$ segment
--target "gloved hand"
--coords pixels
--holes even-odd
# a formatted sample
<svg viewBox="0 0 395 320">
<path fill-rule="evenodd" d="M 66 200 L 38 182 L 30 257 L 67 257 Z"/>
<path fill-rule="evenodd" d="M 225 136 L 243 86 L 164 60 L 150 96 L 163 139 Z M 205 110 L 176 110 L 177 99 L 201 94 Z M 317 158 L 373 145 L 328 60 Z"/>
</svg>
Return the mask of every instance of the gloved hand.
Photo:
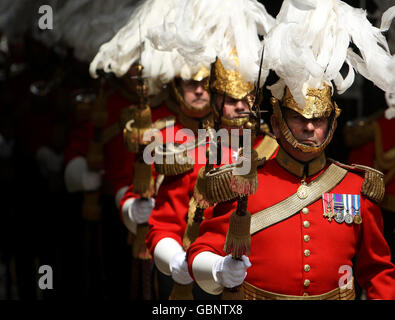
<svg viewBox="0 0 395 320">
<path fill-rule="evenodd" d="M 242 284 L 247 274 L 246 269 L 252 266 L 247 256 L 243 255 L 240 260 L 233 259 L 231 255 L 227 255 L 216 262 L 213 268 L 213 272 L 214 280 L 222 286 L 228 288 L 232 288 Z"/>
<path fill-rule="evenodd" d="M 184 251 L 180 251 L 182 252 L 179 252 L 173 256 L 170 262 L 170 267 L 171 275 L 174 281 L 180 284 L 186 285 L 191 283 L 193 280 L 189 274 L 188 269 L 188 267 L 186 259 L 186 252 Z"/>
<path fill-rule="evenodd" d="M 131 218 L 134 222 L 138 224 L 147 223 L 150 215 L 155 205 L 155 202 L 153 198 L 143 199 L 138 198 L 134 200 L 130 208 L 131 212 Z"/>
<path fill-rule="evenodd" d="M 39 148 L 37 152 L 36 153 L 36 159 L 41 172 L 46 178 L 50 172 L 60 172 L 62 168 L 63 164 L 63 156 L 64 155 L 55 153 L 52 149 L 46 146 L 42 146 L 44 147 Z"/>
<path fill-rule="evenodd" d="M 101 183 L 103 172 L 92 171 L 88 169 L 82 173 L 82 182 L 83 190 L 86 191 L 94 191 L 99 189 L 101 185 Z"/>
</svg>

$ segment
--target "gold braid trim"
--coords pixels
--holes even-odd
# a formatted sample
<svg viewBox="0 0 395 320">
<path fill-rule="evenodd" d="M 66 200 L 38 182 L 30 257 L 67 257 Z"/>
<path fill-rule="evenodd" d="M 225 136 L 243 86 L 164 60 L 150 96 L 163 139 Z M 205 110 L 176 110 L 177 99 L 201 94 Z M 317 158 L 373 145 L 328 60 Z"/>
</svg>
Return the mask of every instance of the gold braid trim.
<svg viewBox="0 0 395 320">
<path fill-rule="evenodd" d="M 133 192 L 139 194 L 142 198 L 147 198 L 151 197 L 154 193 L 154 180 L 152 174 L 152 167 L 139 159 L 135 161 L 134 166 L 133 188 Z"/>
<path fill-rule="evenodd" d="M 231 188 L 235 193 L 248 195 L 255 194 L 257 190 L 258 186 L 257 170 L 258 162 L 258 154 L 256 150 L 252 148 L 250 156 L 250 159 L 242 154 L 244 150 L 241 150 L 240 158 L 242 159 L 241 163 L 236 165 L 234 173 L 237 173 L 237 169 L 242 166 L 244 162 L 250 162 L 250 170 L 248 174 L 241 175 L 233 174 L 231 181 Z"/>
<path fill-rule="evenodd" d="M 204 208 L 204 209 L 209 207 L 210 206 L 210 202 L 206 200 L 207 198 L 207 188 L 206 186 L 207 182 L 205 172 L 206 174 L 206 169 L 205 167 L 201 167 L 198 173 L 198 175 L 194 189 L 194 196 L 193 196 L 196 200 L 199 206 L 199 207 Z"/>
<path fill-rule="evenodd" d="M 238 193 L 235 193 L 231 188 L 231 183 L 233 175 L 232 173 L 235 165 L 233 164 L 229 164 L 210 170 L 206 175 L 206 182 L 207 180 L 206 189 L 206 200 L 213 204 L 227 201 L 238 197 Z"/>
<path fill-rule="evenodd" d="M 164 163 L 162 164 L 155 164 L 155 169 L 157 173 L 162 174 L 166 176 L 174 176 L 182 174 L 187 172 L 193 169 L 193 164 L 183 164 L 185 165 L 175 163 L 171 164 Z"/>
<path fill-rule="evenodd" d="M 286 140 L 293 148 L 301 150 L 303 152 L 320 152 L 325 149 L 332 139 L 334 132 L 336 121 L 332 121 L 332 124 L 326 137 L 324 141 L 320 146 L 316 147 L 300 143 L 296 139 L 293 135 L 285 121 L 283 117 L 278 99 L 272 97 L 271 102 L 273 108 L 273 112 L 275 116 L 278 121 L 280 128 L 282 134 Z"/>
<path fill-rule="evenodd" d="M 167 176 L 173 176 L 185 173 L 193 169 L 194 167 L 194 159 L 190 156 L 189 151 L 192 151 L 196 148 L 201 145 L 206 144 L 206 139 L 196 139 L 195 141 L 181 145 L 173 143 L 168 143 L 160 145 L 155 148 L 155 170 L 160 174 Z"/>
<path fill-rule="evenodd" d="M 358 173 L 364 173 L 364 181 L 361 189 L 361 193 L 368 198 L 378 204 L 380 204 L 384 197 L 385 192 L 384 177 L 383 173 L 375 169 L 365 166 L 356 164 L 348 165 L 343 164 L 336 161 L 332 159 L 328 159 L 329 161 L 334 163 L 339 166 L 348 170 Z"/>
<path fill-rule="evenodd" d="M 245 294 L 244 299 L 247 300 L 355 300 L 355 294 L 354 279 L 352 279 L 351 285 L 347 284 L 343 286 L 334 289 L 328 292 L 318 295 L 308 295 L 302 296 L 288 295 L 270 292 L 259 288 L 247 282 L 243 282 L 244 294 Z"/>
<path fill-rule="evenodd" d="M 151 112 L 150 108 L 147 104 L 142 108 L 136 107 L 132 109 L 132 119 L 126 122 L 124 130 L 124 141 L 130 152 L 137 153 L 140 151 L 140 146 L 149 144 L 151 141 L 144 140 L 144 135 L 147 131 L 152 129 Z"/>
<path fill-rule="evenodd" d="M 158 174 L 162 174 L 166 176 L 173 176 L 185 173 L 193 169 L 194 165 L 193 160 L 189 154 L 187 149 L 180 152 L 173 149 L 167 151 L 166 148 L 172 145 L 170 144 L 166 144 L 156 148 L 155 153 L 156 159 L 160 159 L 161 162 L 155 161 L 155 169 Z"/>
<path fill-rule="evenodd" d="M 239 258 L 243 255 L 249 255 L 250 250 L 251 238 L 250 232 L 251 218 L 251 214 L 247 211 L 242 215 L 237 214 L 237 210 L 231 214 L 229 223 L 229 227 L 225 242 L 224 250 L 227 254 L 231 253 L 234 258 Z"/>
</svg>

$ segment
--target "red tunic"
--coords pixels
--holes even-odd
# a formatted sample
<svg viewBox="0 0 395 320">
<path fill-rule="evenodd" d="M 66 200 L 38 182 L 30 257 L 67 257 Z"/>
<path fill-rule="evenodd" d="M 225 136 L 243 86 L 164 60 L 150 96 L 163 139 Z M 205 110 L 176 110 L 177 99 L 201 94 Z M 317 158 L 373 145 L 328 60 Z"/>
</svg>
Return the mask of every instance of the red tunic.
<svg viewBox="0 0 395 320">
<path fill-rule="evenodd" d="M 366 290 L 368 299 L 395 299 L 395 267 L 390 261 L 390 251 L 382 235 L 383 223 L 379 207 L 361 195 L 361 216 L 363 220 L 361 225 L 332 222 L 323 217 L 323 205 L 321 199 L 308 206 L 309 211 L 306 215 L 301 211 L 289 218 L 254 234 L 251 239 L 251 252 L 249 256 L 252 266 L 247 271 L 246 281 L 261 289 L 281 294 L 292 295 L 319 295 L 337 288 L 344 275 L 344 266 L 353 266 L 356 280 Z M 273 158 L 258 170 L 259 185 L 257 193 L 248 198 L 248 211 L 253 214 L 271 206 L 295 193 L 301 180 L 281 167 Z M 188 249 L 188 264 L 192 275 L 192 264 L 195 256 L 204 251 L 210 251 L 219 255 L 225 256 L 223 249 L 230 215 L 236 208 L 236 202 L 226 202 L 217 206 L 213 213 L 213 218 L 203 221 L 200 228 L 200 236 Z M 344 178 L 330 193 L 360 194 L 363 178 L 349 171 Z M 307 179 L 307 183 L 323 173 L 325 169 Z M 305 287 L 305 280 L 309 280 L 310 284 Z M 357 258 L 354 265 L 353 257 Z"/>
<path fill-rule="evenodd" d="M 158 242 L 164 238 L 171 238 L 175 240 L 182 246 L 183 237 L 187 224 L 187 218 L 189 206 L 189 202 L 193 195 L 195 186 L 199 171 L 204 164 L 200 163 L 196 163 L 193 169 L 184 174 L 172 177 L 166 177 L 162 185 L 156 198 L 156 202 L 155 207 L 150 216 L 149 223 L 150 229 L 146 239 L 147 246 L 152 254 Z M 232 163 L 232 152 L 230 148 L 223 145 L 224 153 L 230 157 L 226 163 Z M 204 211 L 205 219 L 212 217 L 213 206 Z M 259 136 L 254 143 L 255 149 L 263 139 Z M 196 153 L 204 151 L 206 147 L 204 146 Z"/>
<path fill-rule="evenodd" d="M 184 128 L 177 120 L 174 125 L 167 127 L 161 130 L 161 136 L 164 143 L 168 142 L 172 142 L 177 141 L 175 142 L 183 143 L 188 142 L 194 139 L 194 136 L 183 139 L 184 136 L 181 137 L 181 139 L 174 139 L 174 135 L 178 132 Z M 132 168 L 131 180 L 128 184 L 128 188 L 122 197 L 120 201 L 120 214 L 122 220 L 122 209 L 124 205 L 127 200 L 140 197 L 139 195 L 133 192 L 133 182 L 132 184 L 133 176 L 133 170 Z M 152 120 L 153 122 L 157 120 L 162 119 L 169 116 L 176 116 L 166 107 L 165 103 L 158 108 L 152 109 Z M 152 167 L 152 174 L 155 181 L 158 175 L 154 168 L 154 164 Z"/>
</svg>

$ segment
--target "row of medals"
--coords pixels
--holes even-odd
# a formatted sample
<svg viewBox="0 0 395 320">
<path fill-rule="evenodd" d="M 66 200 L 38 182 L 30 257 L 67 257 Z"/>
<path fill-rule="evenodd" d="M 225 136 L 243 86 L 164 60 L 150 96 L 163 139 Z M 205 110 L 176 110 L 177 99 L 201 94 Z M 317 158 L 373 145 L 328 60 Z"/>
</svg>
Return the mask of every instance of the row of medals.
<svg viewBox="0 0 395 320">
<path fill-rule="evenodd" d="M 331 208 L 329 204 L 326 212 L 322 215 L 326 218 L 331 222 L 332 218 L 338 223 L 342 223 L 345 222 L 348 224 L 353 224 L 351 223 L 360 224 L 362 223 L 362 218 L 357 210 L 354 209 L 356 213 L 355 214 L 354 216 L 350 213 L 348 209 L 346 209 L 346 214 L 344 214 L 344 207 L 340 206 L 335 206 L 333 210 Z"/>
<path fill-rule="evenodd" d="M 354 208 L 355 213 L 354 217 L 349 211 L 351 210 L 347 209 L 346 210 L 346 214 L 344 214 L 344 206 L 335 206 L 333 210 L 332 209 L 330 205 L 328 203 L 327 212 L 324 212 L 323 216 L 328 219 L 329 222 L 331 222 L 333 218 L 337 223 L 341 223 L 345 222 L 348 224 L 353 224 L 351 223 L 360 224 L 362 223 L 362 218 L 359 213 L 359 210 L 355 209 Z M 299 187 L 297 191 L 297 195 L 300 199 L 304 199 L 307 198 L 308 194 L 308 188 L 307 186 L 303 181 L 300 187 Z"/>
</svg>

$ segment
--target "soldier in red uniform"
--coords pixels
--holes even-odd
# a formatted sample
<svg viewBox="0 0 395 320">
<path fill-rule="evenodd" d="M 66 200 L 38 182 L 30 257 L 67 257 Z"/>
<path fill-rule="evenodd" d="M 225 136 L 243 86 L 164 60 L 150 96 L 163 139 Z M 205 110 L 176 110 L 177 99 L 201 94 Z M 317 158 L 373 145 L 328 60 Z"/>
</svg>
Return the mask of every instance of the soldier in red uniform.
<svg viewBox="0 0 395 320">
<path fill-rule="evenodd" d="M 173 280 L 180 284 L 187 285 L 193 281 L 187 270 L 185 258 L 185 251 L 190 240 L 186 234 L 187 226 L 193 219 L 194 211 L 196 207 L 196 200 L 194 196 L 194 190 L 201 168 L 206 165 L 206 143 L 204 142 L 190 151 L 195 162 L 184 170 L 172 170 L 168 167 L 177 167 L 177 165 L 165 164 L 167 173 L 159 190 L 156 200 L 156 205 L 148 220 L 150 228 L 146 241 L 158 269 L 163 273 L 172 276 Z M 219 86 L 217 81 L 210 89 L 216 102 L 215 110 L 222 110 L 223 116 L 218 120 L 223 128 L 230 130 L 241 129 L 248 123 L 248 118 L 244 114 L 251 109 L 248 100 L 253 90 L 252 84 L 243 93 L 226 91 L 224 86 Z M 252 145 L 257 151 L 260 158 L 271 158 L 275 153 L 278 146 L 274 138 L 270 135 L 259 136 Z M 222 160 L 221 165 L 235 162 L 239 149 L 239 144 L 232 146 L 230 140 L 228 144 L 224 143 L 221 147 Z M 222 84 L 226 83 L 230 87 L 236 84 L 241 87 L 240 75 L 236 80 L 230 72 L 217 74 L 217 79 L 221 77 Z M 206 218 L 210 217 L 212 208 L 204 212 Z M 221 64 L 219 59 L 212 68 Z M 230 139 L 235 138 L 230 135 Z"/>
<path fill-rule="evenodd" d="M 198 131 L 203 127 L 203 123 L 212 121 L 211 114 L 208 102 L 209 97 L 204 85 L 209 72 L 206 68 L 202 68 L 191 80 L 174 79 L 170 85 L 170 97 L 164 102 L 163 107 L 170 111 L 168 115 L 172 117 L 172 121 L 168 121 L 162 126 L 154 126 L 159 129 L 159 135 L 162 142 L 176 142 L 181 143 L 194 141 Z M 136 236 L 137 247 L 141 247 L 138 255 L 148 255 L 142 248 L 146 248 L 144 243 L 145 232 L 139 231 L 139 226 L 145 226 L 154 207 L 159 187 L 163 179 L 163 171 L 152 170 L 153 181 L 153 191 L 146 195 L 143 195 L 136 192 L 134 183 L 130 183 L 126 191 L 120 200 L 120 207 L 121 217 L 123 222 L 130 232 Z M 158 275 L 158 288 L 157 295 L 162 296 L 164 285 L 168 280 Z M 142 239 L 140 233 L 144 234 Z"/>
<path fill-rule="evenodd" d="M 238 206 L 234 201 L 223 202 L 215 207 L 212 218 L 202 222 L 199 236 L 189 248 L 187 255 L 190 273 L 201 288 L 210 293 L 221 293 L 224 288 L 232 288 L 242 285 L 245 299 L 354 299 L 353 277 L 366 291 L 368 299 L 395 299 L 395 266 L 391 263 L 389 248 L 383 236 L 383 221 L 378 203 L 384 195 L 383 174 L 377 170 L 362 166 L 346 166 L 326 158 L 324 150 L 332 138 L 340 111 L 333 99 L 330 83 L 336 73 L 324 73 L 314 79 L 304 63 L 309 62 L 309 68 L 322 58 L 323 51 L 318 51 L 297 60 L 292 59 L 292 54 L 299 49 L 310 50 L 302 42 L 291 48 L 281 48 L 281 59 L 275 45 L 299 32 L 306 32 L 313 41 L 313 47 L 328 51 L 328 46 L 316 47 L 320 41 L 315 28 L 310 28 L 310 19 L 314 19 L 316 13 L 322 15 L 323 26 L 329 31 L 333 22 L 325 19 L 324 10 L 335 14 L 330 18 L 338 16 L 331 7 L 303 9 L 294 7 L 292 2 L 284 1 L 278 24 L 265 41 L 264 61 L 274 69 L 281 80 L 271 87 L 273 96 L 272 103 L 274 112 L 271 121 L 274 132 L 281 146 L 275 159 L 271 159 L 258 169 L 258 189 L 255 195 L 249 195 L 247 210 L 251 215 L 250 235 L 251 241 L 249 256 L 243 255 L 238 261 L 224 251 L 224 245 L 230 233 L 229 221 Z M 352 7 L 343 7 L 351 17 L 358 12 Z M 336 87 L 347 88 L 337 76 Z M 382 52 L 373 41 L 370 48 Z M 372 72 L 372 79 L 379 76 Z M 290 17 L 294 23 L 288 24 Z"/>
<path fill-rule="evenodd" d="M 235 48 L 230 52 L 218 50 L 217 55 L 213 57 L 209 81 L 210 101 L 215 121 L 216 135 L 221 131 L 225 134 L 225 140 L 218 146 L 209 133 L 211 147 L 216 144 L 216 152 L 221 154 L 221 160 L 214 164 L 210 153 L 210 159 L 206 159 L 206 149 L 208 144 L 204 135 L 202 141 L 188 150 L 192 160 L 191 166 L 181 166 L 176 162 L 172 164 L 165 163 L 161 168 L 167 173 L 156 198 L 156 205 L 149 218 L 149 231 L 146 238 L 146 242 L 156 266 L 162 274 L 171 276 L 174 283 L 174 288 L 169 299 L 209 299 L 218 297 L 209 296 L 201 292 L 197 286 L 193 287 L 193 281 L 187 269 L 186 256 L 186 250 L 197 234 L 200 221 L 211 217 L 212 207 L 202 197 L 204 186 L 203 172 L 208 168 L 222 166 L 233 163 L 237 160 L 241 145 L 235 141 L 244 142 L 248 140 L 246 135 L 242 137 L 242 129 L 251 128 L 252 123 L 247 115 L 253 107 L 256 89 L 254 83 L 258 76 L 250 70 L 258 70 L 258 66 L 251 56 L 259 57 L 260 45 L 254 47 L 258 39 L 258 33 L 251 25 L 247 33 L 239 34 L 232 26 L 232 18 L 225 8 L 219 15 L 212 18 L 226 21 L 230 24 L 225 28 L 211 29 L 201 33 L 205 37 L 196 41 L 199 45 L 206 46 L 213 41 L 213 37 L 218 37 L 218 47 Z M 260 132 L 254 141 L 250 141 L 250 146 L 255 148 L 259 157 L 269 159 L 274 155 L 278 146 L 276 141 L 271 135 Z M 253 10 L 244 2 L 238 4 L 237 10 L 241 16 L 237 20 L 238 25 L 244 25 L 255 14 L 267 15 L 263 6 L 257 3 Z M 196 14 L 191 19 L 183 23 L 178 29 L 182 34 L 184 30 L 193 29 L 193 24 L 205 25 Z M 189 16 L 189 12 L 197 8 L 193 5 L 187 4 L 179 16 Z M 248 51 L 252 56 L 239 55 L 240 43 L 245 43 L 243 54 Z M 191 54 L 186 60 L 199 60 L 198 55 Z M 209 1 L 202 1 L 194 5 L 210 6 Z M 211 14 L 219 14 L 212 8 Z M 204 129 L 215 129 L 211 126 Z M 229 66 L 225 67 L 225 59 Z M 170 152 L 162 154 L 169 156 Z M 247 43 L 247 38 L 252 40 Z M 229 6 L 236 5 L 228 3 Z M 206 18 L 210 17 L 209 13 Z"/>
<path fill-rule="evenodd" d="M 350 164 L 357 163 L 376 168 L 384 173 L 385 194 L 383 200 L 380 204 L 382 210 L 384 222 L 384 234 L 391 248 L 391 256 L 393 263 L 395 258 L 395 175 L 395 162 L 393 154 L 395 149 L 395 135 L 393 135 L 393 127 L 395 123 L 395 118 L 388 119 L 383 115 L 378 118 L 368 122 L 362 126 L 357 131 L 363 130 L 370 133 L 368 142 L 354 147 L 350 152 L 348 160 Z M 393 99 L 391 104 L 390 94 L 386 94 L 389 109 L 394 104 Z"/>
</svg>

